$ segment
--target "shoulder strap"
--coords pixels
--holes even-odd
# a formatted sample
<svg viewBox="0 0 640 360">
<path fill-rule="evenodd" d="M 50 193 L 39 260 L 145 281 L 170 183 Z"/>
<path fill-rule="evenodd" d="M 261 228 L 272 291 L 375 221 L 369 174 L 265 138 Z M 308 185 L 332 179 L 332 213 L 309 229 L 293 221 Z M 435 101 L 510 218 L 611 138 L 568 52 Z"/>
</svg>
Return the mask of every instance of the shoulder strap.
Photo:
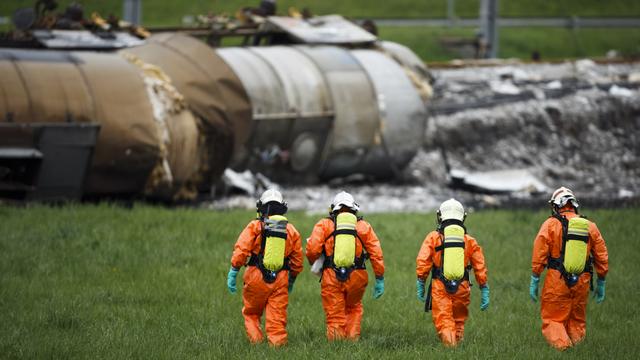
<svg viewBox="0 0 640 360">
<path fill-rule="evenodd" d="M 441 227 L 441 231 L 439 233 L 441 241 L 441 245 L 434 248 L 436 252 L 442 251 L 441 258 L 441 266 L 443 269 L 445 260 L 444 253 L 444 249 L 449 248 L 458 247 L 465 248 L 465 242 L 464 237 L 462 242 L 450 243 L 446 243 L 444 237 L 444 228 L 449 225 L 455 224 L 460 226 L 465 230 L 465 235 L 467 234 L 466 229 L 463 224 L 463 223 L 458 220 L 453 220 L 455 221 L 450 221 Z"/>
<path fill-rule="evenodd" d="M 338 232 L 337 230 L 337 226 L 336 217 L 334 216 L 329 216 L 328 218 L 332 220 L 334 225 L 334 229 L 325 239 L 325 244 L 328 239 L 337 235 L 341 233 L 347 233 L 351 234 L 351 232 Z M 362 248 L 362 252 L 361 256 L 367 254 L 367 252 L 363 242 L 356 230 L 354 235 L 355 239 L 356 237 L 360 243 Z M 335 247 L 336 243 L 334 238 L 333 250 L 335 254 Z M 357 222 L 361 221 L 363 218 L 358 216 L 357 221 Z M 324 249 L 324 244 L 323 246 L 323 253 L 326 257 L 326 253 Z"/>
<path fill-rule="evenodd" d="M 260 219 L 260 228 L 261 244 L 260 255 L 263 256 L 264 254 L 266 243 L 266 237 L 265 230 L 264 219 L 262 216 Z"/>
<path fill-rule="evenodd" d="M 567 239 L 568 223 L 568 219 L 564 216 L 557 213 L 555 213 L 551 216 L 559 221 L 560 221 L 562 228 L 562 244 L 560 256 L 560 263 L 564 262 L 564 258 Z"/>
<path fill-rule="evenodd" d="M 449 219 L 443 221 L 439 223 L 436 230 L 440 233 L 443 234 L 444 228 L 448 226 L 449 225 L 457 225 L 461 226 L 464 230 L 464 233 L 467 234 L 467 230 L 463 222 L 459 220 L 455 219 Z"/>
</svg>

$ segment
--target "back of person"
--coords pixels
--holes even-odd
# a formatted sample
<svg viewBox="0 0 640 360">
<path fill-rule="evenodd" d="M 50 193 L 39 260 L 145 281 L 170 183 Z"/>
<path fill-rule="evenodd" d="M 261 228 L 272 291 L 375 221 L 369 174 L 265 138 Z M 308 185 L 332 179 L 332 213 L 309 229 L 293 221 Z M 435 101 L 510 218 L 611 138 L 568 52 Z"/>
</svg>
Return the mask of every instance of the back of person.
<svg viewBox="0 0 640 360">
<path fill-rule="evenodd" d="M 457 200 L 451 199 L 442 203 L 437 213 L 438 229 L 429 233 L 424 240 L 416 259 L 417 291 L 417 296 L 420 301 L 425 303 L 425 311 L 433 310 L 432 318 L 439 336 L 443 343 L 448 346 L 455 346 L 463 339 L 464 331 L 464 324 L 468 315 L 467 308 L 470 302 L 470 294 L 469 271 L 473 269 L 476 280 L 480 287 L 482 296 L 481 305 L 481 310 L 486 310 L 489 305 L 489 288 L 487 282 L 487 272 L 483 252 L 475 239 L 466 233 L 464 222 L 466 215 L 462 206 Z M 426 280 L 431 273 L 431 281 L 425 293 Z"/>
<path fill-rule="evenodd" d="M 236 242 L 231 260 L 231 267 L 227 279 L 227 287 L 232 294 L 236 292 L 236 278 L 241 267 L 247 265 L 243 278 L 244 285 L 243 296 L 243 313 L 246 333 L 251 343 L 260 343 L 264 338 L 260 324 L 262 314 L 266 311 L 266 327 L 268 340 L 271 345 L 280 346 L 287 343 L 287 335 L 286 331 L 288 296 L 292 290 L 296 277 L 302 270 L 302 251 L 299 233 L 286 217 L 287 205 L 278 191 L 270 189 L 264 192 L 257 204 L 258 218 L 250 222 L 241 233 Z"/>
<path fill-rule="evenodd" d="M 544 269 L 548 268 L 549 274 L 545 278 L 541 304 L 542 332 L 549 344 L 560 350 L 566 349 L 583 340 L 586 334 L 586 308 L 589 290 L 592 285 L 593 270 L 597 273 L 596 301 L 600 303 L 604 300 L 605 286 L 605 278 L 608 271 L 608 256 L 604 239 L 595 223 L 578 214 L 578 201 L 570 189 L 562 187 L 553 192 L 549 202 L 553 213 L 542 225 L 534 241 L 532 257 L 532 272 L 530 286 L 530 296 L 533 301 L 537 301 L 540 275 Z"/>
<path fill-rule="evenodd" d="M 325 312 L 327 323 L 327 339 L 332 340 L 347 338 L 357 340 L 360 335 L 360 326 L 363 312 L 361 300 L 368 283 L 365 261 L 370 259 L 376 279 L 374 291 L 374 298 L 379 298 L 384 293 L 384 266 L 382 250 L 378 238 L 369 223 L 357 217 L 358 206 L 351 195 L 345 192 L 341 192 L 335 197 L 331 207 L 331 213 L 329 217 L 321 220 L 316 224 L 307 242 L 306 255 L 311 264 L 324 257 L 321 284 L 321 292 L 323 308 Z"/>
</svg>

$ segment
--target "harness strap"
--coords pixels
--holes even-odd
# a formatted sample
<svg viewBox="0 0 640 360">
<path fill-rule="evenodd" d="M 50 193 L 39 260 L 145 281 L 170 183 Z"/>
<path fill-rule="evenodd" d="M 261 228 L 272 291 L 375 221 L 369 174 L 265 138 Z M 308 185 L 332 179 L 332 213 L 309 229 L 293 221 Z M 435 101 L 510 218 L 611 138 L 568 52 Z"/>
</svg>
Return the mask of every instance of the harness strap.
<svg viewBox="0 0 640 360">
<path fill-rule="evenodd" d="M 267 236 L 265 236 L 265 229 L 264 218 L 262 217 L 260 217 L 260 229 L 261 243 L 260 254 L 263 255 L 265 250 L 266 244 L 266 240 Z"/>
<path fill-rule="evenodd" d="M 450 225 L 456 225 L 460 226 L 464 229 L 465 235 L 467 232 L 467 230 L 463 222 L 457 219 L 446 219 L 448 220 L 444 220 L 438 224 L 437 231 L 441 233 L 442 234 L 444 230 L 444 228 Z"/>
<path fill-rule="evenodd" d="M 433 277 L 442 281 L 447 281 L 447 280 L 444 276 L 442 269 L 442 268 L 434 266 L 432 270 Z M 461 280 L 459 281 L 469 281 L 470 277 L 470 275 L 469 271 L 471 270 L 471 266 L 466 266 L 464 270 L 464 274 Z"/>
<path fill-rule="evenodd" d="M 363 252 L 363 254 L 355 259 L 354 264 L 353 266 L 348 269 L 366 269 L 366 265 L 365 263 L 368 258 L 368 256 L 366 256 Z M 335 268 L 335 266 L 333 260 L 333 255 L 331 256 L 325 257 L 325 259 L 323 265 L 323 269 L 326 268 Z"/>
<path fill-rule="evenodd" d="M 464 248 L 465 246 L 466 245 L 462 242 L 449 242 L 447 243 L 443 242 L 442 244 L 434 248 L 436 252 L 444 250 L 446 248 L 452 248 L 459 247 Z"/>
<path fill-rule="evenodd" d="M 568 286 L 571 287 L 575 284 L 569 284 L 569 278 L 570 274 L 566 270 L 564 267 L 563 260 L 560 258 L 556 258 L 550 257 L 547 264 L 547 268 L 553 269 L 557 270 L 564 279 Z M 589 256 L 586 261 L 584 270 L 579 274 L 575 274 L 579 276 L 584 273 L 590 273 L 590 290 L 593 291 L 593 260 L 591 256 Z"/>
<path fill-rule="evenodd" d="M 568 241 L 568 228 L 569 220 L 564 216 L 559 213 L 555 212 L 551 216 L 560 221 L 562 228 L 562 245 L 560 257 L 558 258 L 549 257 L 547 267 L 553 269 L 558 270 L 569 288 L 576 284 L 570 281 L 570 275 L 564 267 L 564 260 L 566 245 Z M 585 267 L 582 273 L 577 275 L 587 272 L 590 274 L 590 290 L 593 290 L 593 262 L 591 256 L 588 256 L 585 265 Z M 571 240 L 584 241 L 587 245 L 589 240 L 589 235 L 585 235 L 571 234 Z M 580 217 L 587 218 L 584 216 L 580 215 Z"/>
<path fill-rule="evenodd" d="M 588 235 L 583 235 L 571 234 L 571 239 L 569 240 L 576 240 L 581 241 L 587 243 L 588 243 L 589 237 Z"/>
<path fill-rule="evenodd" d="M 557 270 L 563 273 L 566 273 L 562 259 L 560 258 L 549 257 L 549 259 L 547 265 L 548 268 Z M 584 273 L 592 271 L 593 266 L 592 265 L 593 261 L 590 255 L 585 262 L 585 267 L 581 274 Z"/>
<path fill-rule="evenodd" d="M 264 229 L 263 232 L 264 235 L 262 236 L 266 239 L 268 237 L 274 237 L 281 238 L 286 240 L 287 238 L 287 233 L 285 232 L 278 231 L 274 231 L 270 229 Z M 262 248 L 261 251 L 263 251 Z"/>
<path fill-rule="evenodd" d="M 262 254 L 258 255 L 252 253 L 252 254 L 246 266 L 255 266 L 262 270 L 268 270 L 264 267 L 263 262 L 263 258 Z M 278 272 L 282 270 L 290 270 L 289 262 L 289 258 L 285 256 L 282 268 L 278 271 Z"/>
<path fill-rule="evenodd" d="M 354 237 L 358 237 L 357 232 L 355 229 L 336 229 L 338 230 L 334 230 L 334 231 L 330 237 L 344 234 L 347 235 L 353 235 Z"/>
<path fill-rule="evenodd" d="M 429 285 L 427 291 L 426 299 L 425 304 L 425 312 L 429 312 L 432 308 L 432 286 L 433 278 L 432 276 L 430 282 L 429 280 Z"/>
<path fill-rule="evenodd" d="M 425 312 L 429 312 L 432 308 L 432 284 L 434 279 L 437 279 L 441 281 L 446 285 L 447 280 L 445 279 L 442 271 L 440 267 L 433 266 L 432 270 L 429 285 L 427 291 L 425 305 Z M 460 283 L 464 281 L 468 281 L 471 287 L 470 276 L 470 271 L 472 268 L 469 264 L 465 269 L 463 277 L 460 281 Z"/>
<path fill-rule="evenodd" d="M 362 240 L 358 234 L 356 229 L 342 229 L 338 230 L 335 217 L 329 217 L 334 223 L 334 231 L 328 236 L 324 239 L 324 243 L 333 236 L 334 238 L 334 253 L 335 251 L 335 236 L 342 234 L 352 235 L 357 238 L 361 245 L 362 250 L 361 255 L 355 258 L 353 268 L 358 269 L 366 269 L 365 265 L 365 261 L 369 259 L 369 255 L 366 251 L 366 249 Z M 328 267 L 331 268 L 335 268 L 333 261 L 333 255 L 327 256 L 326 252 L 323 245 L 323 253 L 325 256 L 325 260 L 323 264 L 323 269 Z M 357 220 L 358 221 L 362 220 L 362 217 L 358 217 Z"/>
</svg>

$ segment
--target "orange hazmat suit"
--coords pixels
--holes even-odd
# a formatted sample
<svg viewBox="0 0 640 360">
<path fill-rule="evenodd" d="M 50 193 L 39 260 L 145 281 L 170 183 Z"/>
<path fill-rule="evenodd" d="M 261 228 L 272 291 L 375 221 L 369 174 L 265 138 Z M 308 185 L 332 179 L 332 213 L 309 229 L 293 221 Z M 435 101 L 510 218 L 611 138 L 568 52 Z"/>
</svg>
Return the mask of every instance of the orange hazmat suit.
<svg viewBox="0 0 640 360">
<path fill-rule="evenodd" d="M 358 340 L 361 332 L 361 322 L 363 314 L 362 298 L 368 283 L 368 275 L 366 269 L 356 269 L 351 272 L 348 280 L 342 282 L 337 279 L 334 270 L 330 267 L 323 268 L 321 283 L 321 291 L 322 303 L 326 318 L 326 335 L 329 340 L 344 339 Z M 356 231 L 360 240 L 355 239 L 356 243 L 355 256 L 360 257 L 363 251 L 363 246 L 369 255 L 375 276 L 379 278 L 384 276 L 385 269 L 383 259 L 383 254 L 379 240 L 370 224 L 366 221 L 360 219 L 356 225 Z M 326 218 L 321 220 L 315 225 L 306 245 L 306 255 L 311 265 L 324 253 L 328 257 L 333 255 L 334 245 L 334 239 L 333 234 L 335 227 L 333 220 Z"/>
<path fill-rule="evenodd" d="M 586 310 L 591 276 L 587 271 L 581 274 L 577 283 L 569 289 L 559 270 L 549 268 L 545 279 L 541 297 L 542 332 L 548 343 L 559 350 L 563 350 L 583 340 L 586 334 Z M 538 277 L 547 265 L 549 257 L 559 258 L 562 250 L 562 223 L 557 219 L 550 216 L 542 225 L 534 241 L 532 260 L 532 273 Z M 587 254 L 591 255 L 595 271 L 600 279 L 604 279 L 608 271 L 608 254 L 604 239 L 595 223 L 589 222 L 589 240 L 587 244 Z M 572 206 L 568 204 L 558 212 L 568 219 L 578 216 Z"/>
<path fill-rule="evenodd" d="M 266 283 L 263 279 L 260 269 L 256 266 L 247 266 L 243 278 L 243 307 L 242 312 L 247 336 L 252 343 L 261 342 L 264 338 L 260 324 L 262 315 L 266 308 L 265 326 L 268 340 L 271 345 L 278 346 L 287 344 L 287 333 L 286 329 L 287 319 L 288 291 L 288 273 L 295 277 L 303 270 L 303 261 L 300 234 L 290 222 L 287 226 L 287 238 L 285 244 L 285 258 L 289 259 L 289 271 L 281 270 L 273 283 Z M 261 253 L 262 230 L 262 224 L 260 220 L 252 220 L 241 233 L 234 247 L 231 264 L 234 268 L 238 269 L 247 263 L 252 254 L 257 255 Z"/>
<path fill-rule="evenodd" d="M 464 324 L 468 315 L 468 306 L 470 302 L 470 286 L 469 281 L 463 281 L 455 294 L 448 293 L 443 282 L 436 278 L 432 280 L 432 319 L 441 340 L 446 346 L 454 346 L 464 338 Z M 419 280 L 426 281 L 433 266 L 442 267 L 443 250 L 436 251 L 436 247 L 442 246 L 443 236 L 439 231 L 433 231 L 428 234 L 423 242 L 416 260 L 416 274 Z M 465 266 L 471 264 L 477 282 L 481 287 L 487 285 L 487 271 L 483 251 L 474 238 L 465 234 L 464 262 Z"/>
</svg>

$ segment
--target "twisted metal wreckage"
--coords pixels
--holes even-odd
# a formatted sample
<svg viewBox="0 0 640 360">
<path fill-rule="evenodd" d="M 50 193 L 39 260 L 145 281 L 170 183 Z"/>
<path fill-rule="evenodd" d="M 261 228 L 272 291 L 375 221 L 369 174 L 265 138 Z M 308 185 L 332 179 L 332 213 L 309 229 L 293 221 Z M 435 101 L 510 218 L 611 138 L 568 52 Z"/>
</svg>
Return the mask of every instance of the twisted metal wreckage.
<svg viewBox="0 0 640 360">
<path fill-rule="evenodd" d="M 0 48 L 0 195 L 44 199 L 64 197 L 142 196 L 158 200 L 189 200 L 210 189 L 226 168 L 258 170 L 277 180 L 311 181 L 349 175 L 355 172 L 379 178 L 390 178 L 408 164 L 422 144 L 427 118 L 425 102 L 431 95 L 430 76 L 425 66 L 411 50 L 399 44 L 377 41 L 376 37 L 338 16 L 325 16 L 308 20 L 278 17 L 270 17 L 266 23 L 277 30 L 277 42 L 283 45 L 213 48 L 197 38 L 178 33 L 159 33 L 141 41 L 119 34 L 110 41 L 118 43 L 118 51 L 88 51 L 84 48 L 106 50 L 101 41 L 81 31 L 54 30 L 32 34 L 45 49 Z M 81 164 L 89 164 L 85 174 Z"/>
</svg>

